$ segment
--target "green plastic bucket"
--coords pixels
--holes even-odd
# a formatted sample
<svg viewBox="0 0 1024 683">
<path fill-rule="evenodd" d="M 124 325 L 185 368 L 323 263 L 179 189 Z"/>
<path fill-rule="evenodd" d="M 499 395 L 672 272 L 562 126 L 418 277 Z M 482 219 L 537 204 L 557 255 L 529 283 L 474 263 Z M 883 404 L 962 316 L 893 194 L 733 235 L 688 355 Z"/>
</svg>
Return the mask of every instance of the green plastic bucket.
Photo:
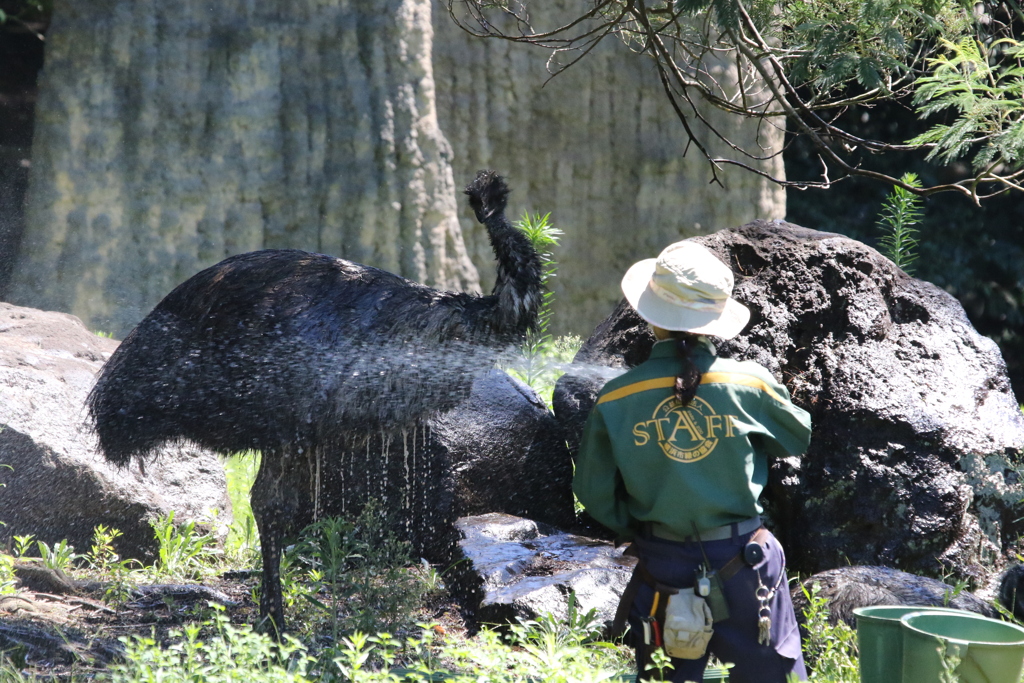
<svg viewBox="0 0 1024 683">
<path fill-rule="evenodd" d="M 951 613 L 972 616 L 972 613 L 950 608 L 911 606 L 872 606 L 853 609 L 857 620 L 857 630 L 861 683 L 900 683 L 903 669 L 903 627 L 900 619 L 908 615 L 928 612 Z"/>
<path fill-rule="evenodd" d="M 957 614 L 925 612 L 905 615 L 901 620 L 903 627 L 903 652 L 902 683 L 934 683 L 940 680 L 944 670 L 942 653 L 960 659 L 955 671 L 962 683 L 1018 683 L 1024 665 L 1024 629 L 1016 625 L 963 612 Z"/>
</svg>

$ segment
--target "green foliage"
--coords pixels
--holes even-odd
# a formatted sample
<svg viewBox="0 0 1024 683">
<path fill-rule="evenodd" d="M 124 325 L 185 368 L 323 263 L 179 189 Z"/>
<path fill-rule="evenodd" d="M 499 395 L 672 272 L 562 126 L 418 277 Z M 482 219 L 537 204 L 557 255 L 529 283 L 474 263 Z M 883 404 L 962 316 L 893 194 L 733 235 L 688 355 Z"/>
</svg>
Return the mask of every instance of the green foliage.
<svg viewBox="0 0 1024 683">
<path fill-rule="evenodd" d="M 540 258 L 542 269 L 541 283 L 545 287 L 535 329 L 529 331 L 522 350 L 527 362 L 522 372 L 527 384 L 532 384 L 536 376 L 543 372 L 543 368 L 534 368 L 531 361 L 550 352 L 553 344 L 549 329 L 552 312 L 553 293 L 550 289 L 551 280 L 556 276 L 557 263 L 554 259 L 552 251 L 558 244 L 563 232 L 549 223 L 550 214 L 530 216 L 527 212 L 514 226 L 526 234 Z"/>
<path fill-rule="evenodd" d="M 400 671 L 410 681 L 444 680 L 453 683 L 525 683 L 529 681 L 553 683 L 582 683 L 621 680 L 632 664 L 614 644 L 598 640 L 592 612 L 585 615 L 571 613 L 568 621 L 561 621 L 547 614 L 536 621 L 521 622 L 511 626 L 506 634 L 485 628 L 470 641 L 446 642 L 438 646 L 431 631 L 424 630 L 421 638 L 412 642 L 416 665 L 406 667 Z M 393 661 L 396 645 L 394 641 L 352 640 L 347 643 L 348 649 L 338 667 L 343 671 L 351 671 L 350 663 L 368 656 L 368 650 L 391 648 L 391 655 L 380 657 L 384 661 Z M 350 680 L 370 681 L 389 681 L 387 672 Z"/>
<path fill-rule="evenodd" d="M 24 657 L 21 652 L 17 652 L 12 650 L 8 650 L 0 655 L 0 683 L 36 683 L 39 679 L 29 674 L 24 671 L 25 667 Z M 74 678 L 69 682 L 74 683 Z"/>
<path fill-rule="evenodd" d="M 6 554 L 0 554 L 0 595 L 12 594 L 16 592 L 17 580 L 14 571 L 14 558 Z"/>
<path fill-rule="evenodd" d="M 529 331 L 521 348 L 521 359 L 505 369 L 513 376 L 531 386 L 550 408 L 554 384 L 564 371 L 563 367 L 571 362 L 582 341 L 578 336 L 572 335 L 564 337 L 553 338 L 549 331 L 554 295 L 550 288 L 551 280 L 556 277 L 557 263 L 552 252 L 558 245 L 563 232 L 549 223 L 550 214 L 531 216 L 526 212 L 515 226 L 527 235 L 540 258 L 542 266 L 542 283 L 545 288 L 535 329 Z"/>
<path fill-rule="evenodd" d="M 370 501 L 355 521 L 333 518 L 326 518 L 313 523 L 304 530 L 299 541 L 287 555 L 284 585 L 287 594 L 289 584 L 298 578 L 297 573 L 286 571 L 300 562 L 310 568 L 307 577 L 312 586 L 296 594 L 314 609 L 314 622 L 318 618 L 327 620 L 335 639 L 342 633 L 387 631 L 411 626 L 411 616 L 425 589 L 412 565 L 411 548 L 408 543 L 399 539 L 393 530 L 394 521 L 378 501 Z"/>
<path fill-rule="evenodd" d="M 881 216 L 878 222 L 884 233 L 879 243 L 882 253 L 909 274 L 911 270 L 910 265 L 917 257 L 915 250 L 918 244 L 917 236 L 918 230 L 915 226 L 921 222 L 923 214 L 921 207 L 923 200 L 905 189 L 896 185 L 884 202 Z M 914 173 L 905 173 L 900 180 L 911 187 L 920 187 L 920 182 Z"/>
<path fill-rule="evenodd" d="M 961 683 L 962 679 L 956 671 L 962 660 L 959 651 L 955 651 L 951 648 L 947 649 L 946 644 L 940 641 L 937 649 L 943 670 L 940 674 L 940 679 L 939 683 Z"/>
<path fill-rule="evenodd" d="M 250 504 L 249 494 L 260 465 L 261 454 L 255 450 L 233 455 L 223 460 L 227 483 L 228 494 L 232 505 L 233 521 L 228 533 L 224 551 L 225 559 L 235 565 L 249 568 L 259 567 L 261 560 L 257 528 Z"/>
<path fill-rule="evenodd" d="M 826 597 L 819 595 L 819 586 L 815 584 L 809 589 L 801 587 L 808 601 L 808 606 L 804 611 L 806 631 L 808 636 L 803 643 L 803 650 L 806 662 L 813 671 L 808 681 L 819 683 L 859 683 L 858 652 L 856 634 L 846 623 L 840 620 L 834 626 L 830 623 Z"/>
<path fill-rule="evenodd" d="M 102 525 L 95 526 L 92 546 L 85 558 L 88 563 L 102 578 L 106 578 L 109 582 L 103 598 L 109 603 L 119 607 L 127 602 L 135 585 L 132 575 L 132 570 L 140 564 L 136 560 L 121 559 L 114 546 L 115 541 L 122 535 L 122 531 Z"/>
<path fill-rule="evenodd" d="M 878 90 L 888 93 L 900 86 L 896 83 L 908 75 L 912 47 L 920 37 L 935 33 L 943 28 L 936 16 L 942 0 L 838 0 L 834 2 L 814 2 L 792 1 L 781 3 L 783 18 L 778 36 L 790 45 L 794 58 L 789 68 L 789 76 L 796 82 L 807 86 L 820 95 L 843 89 L 854 81 L 866 90 Z"/>
<path fill-rule="evenodd" d="M 931 147 L 927 160 L 937 159 L 948 165 L 973 149 L 977 150 L 972 162 L 976 172 L 1001 164 L 1006 165 L 1003 173 L 1021 168 L 1024 151 L 1024 80 L 1024 45 L 1012 39 L 1002 39 L 986 45 L 972 35 L 957 42 L 942 39 L 946 53 L 928 61 L 932 74 L 919 78 L 913 101 L 921 119 L 948 109 L 956 110 L 957 117 L 952 124 L 936 124 L 924 133 L 911 139 L 909 144 Z"/>
<path fill-rule="evenodd" d="M 51 569 L 64 571 L 70 568 L 73 563 L 80 559 L 84 559 L 85 556 L 76 553 L 74 547 L 68 543 L 66 539 L 62 539 L 55 544 L 52 548 L 43 541 L 37 541 L 37 546 L 39 550 L 40 556 L 45 566 Z"/>
<path fill-rule="evenodd" d="M 15 557 L 20 558 L 29 556 L 31 551 L 34 539 L 34 535 L 13 535 L 14 546 L 12 550 Z"/>
<path fill-rule="evenodd" d="M 180 526 L 174 523 L 174 511 L 170 511 L 167 515 L 151 522 L 158 544 L 158 554 L 156 563 L 152 568 L 152 578 L 176 580 L 199 578 L 204 568 L 209 565 L 212 558 L 211 548 L 215 539 L 208 534 L 197 532 L 194 519 Z"/>
<path fill-rule="evenodd" d="M 243 681 L 259 681 L 263 683 L 301 683 L 308 680 L 307 672 L 313 661 L 299 641 L 287 635 L 280 644 L 246 626 L 237 627 L 230 624 L 219 610 L 212 621 L 214 636 L 204 640 L 200 638 L 200 625 L 190 625 L 170 633 L 173 643 L 162 648 L 154 637 L 121 638 L 125 648 L 123 661 L 116 663 L 99 679 L 115 683 L 159 682 L 164 683 L 235 683 Z"/>
<path fill-rule="evenodd" d="M 571 363 L 584 341 L 577 335 L 568 335 L 554 339 L 550 346 L 529 357 L 524 356 L 525 362 L 505 368 L 510 375 L 531 386 L 544 403 L 551 409 L 555 384 Z"/>
<path fill-rule="evenodd" d="M 691 144 L 708 160 L 715 181 L 720 181 L 717 171 L 726 162 L 766 176 L 785 186 L 829 188 L 839 181 L 858 176 L 898 186 L 898 172 L 911 164 L 906 159 L 871 169 L 865 159 L 875 154 L 926 151 L 949 164 L 943 177 L 929 178 L 919 194 L 954 192 L 977 203 L 1004 192 L 1024 190 L 1024 106 L 1020 35 L 1024 27 L 1024 14 L 1017 0 L 993 0 L 982 3 L 953 0 L 616 0 L 581 4 L 570 20 L 544 27 L 533 24 L 530 0 L 519 0 L 500 12 L 485 0 L 447 1 L 453 17 L 479 35 L 539 45 L 553 51 L 549 66 L 557 72 L 586 57 L 592 44 L 607 36 L 618 36 L 633 52 L 654 58 L 662 88 Z M 814 147 L 815 167 L 808 178 L 777 174 L 750 162 L 768 158 L 762 140 L 747 143 L 734 134 L 729 118 L 761 119 L 762 125 L 777 126 L 784 115 L 789 134 Z M 870 118 L 874 106 L 890 102 L 906 103 L 912 96 L 921 111 L 909 143 L 893 140 L 884 129 L 865 136 L 857 134 L 857 120 Z M 974 168 L 949 162 L 975 147 Z M 726 158 L 705 143 L 716 136 L 725 142 Z M 697 102 L 717 109 L 725 118 L 701 113 Z M 936 112 L 951 114 L 939 123 L 924 120 Z M 709 63 L 729 64 L 729 76 L 710 67 Z M 505 25 L 508 14 L 519 20 Z"/>
</svg>

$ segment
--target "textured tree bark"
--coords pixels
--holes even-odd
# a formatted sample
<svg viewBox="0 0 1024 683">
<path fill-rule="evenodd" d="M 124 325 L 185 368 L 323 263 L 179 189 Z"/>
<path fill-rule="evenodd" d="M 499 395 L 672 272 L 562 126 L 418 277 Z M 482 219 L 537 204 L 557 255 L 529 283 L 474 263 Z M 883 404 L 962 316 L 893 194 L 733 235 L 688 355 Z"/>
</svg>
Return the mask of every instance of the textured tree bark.
<svg viewBox="0 0 1024 683">
<path fill-rule="evenodd" d="M 431 0 L 297 0 L 154 3 L 143 0 L 56 1 L 40 90 L 25 234 L 8 298 L 31 306 L 74 312 L 92 328 L 123 334 L 172 288 L 202 268 L 235 253 L 267 247 L 295 247 L 339 255 L 439 287 L 478 290 L 478 275 L 464 248 L 458 221 L 449 147 L 437 124 L 431 57 Z"/>
<path fill-rule="evenodd" d="M 757 218 L 785 218 L 785 190 L 748 171 L 726 166 L 718 173 L 725 187 L 711 183 L 711 168 L 695 147 L 688 150 L 685 133 L 661 88 L 653 60 L 631 51 L 615 37 L 608 38 L 580 62 L 547 83 L 549 50 L 504 41 L 478 39 L 461 30 L 450 18 L 444 0 L 434 0 L 434 68 L 440 123 L 454 149 L 453 162 L 456 178 L 482 167 L 495 167 L 507 174 L 512 192 L 509 211 L 552 212 L 552 222 L 566 232 L 556 255 L 560 267 L 554 285 L 556 310 L 552 323 L 555 333 L 574 332 L 585 336 L 614 309 L 621 296 L 618 280 L 633 261 L 656 256 L 662 248 L 679 239 L 738 226 Z M 753 150 L 760 144 L 768 153 L 781 151 L 784 131 L 704 107 L 700 111 L 725 135 Z M 560 26 L 580 12 L 581 3 L 571 0 L 529 2 L 532 25 L 538 29 Z M 467 245 L 478 267 L 491 259 L 485 233 L 476 227 L 468 210 L 459 207 Z M 736 156 L 702 126 L 691 121 L 704 146 L 725 156 Z M 724 86 L 737 83 L 733 64 L 707 64 L 708 71 Z M 783 179 L 785 175 L 781 155 L 752 165 Z M 479 268 L 485 290 L 494 279 L 493 269 Z"/>
</svg>

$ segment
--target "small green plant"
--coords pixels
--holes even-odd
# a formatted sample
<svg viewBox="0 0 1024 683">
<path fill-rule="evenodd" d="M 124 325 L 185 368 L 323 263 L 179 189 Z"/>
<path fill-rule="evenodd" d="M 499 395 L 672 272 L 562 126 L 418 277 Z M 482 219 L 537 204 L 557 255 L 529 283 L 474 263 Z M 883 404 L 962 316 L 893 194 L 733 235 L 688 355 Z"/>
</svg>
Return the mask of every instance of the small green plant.
<svg viewBox="0 0 1024 683">
<path fill-rule="evenodd" d="M 879 243 L 882 253 L 910 275 L 912 271 L 910 264 L 918 258 L 915 250 L 918 244 L 917 236 L 918 230 L 915 226 L 921 222 L 923 214 L 921 198 L 904 188 L 896 186 L 883 203 L 881 215 L 877 223 L 883 231 L 883 235 Z M 921 185 L 916 175 L 912 173 L 905 173 L 900 180 L 911 187 L 920 187 Z"/>
<path fill-rule="evenodd" d="M 93 333 L 99 337 L 104 338 L 113 339 L 113 332 L 97 331 Z"/>
<path fill-rule="evenodd" d="M 25 667 L 24 656 L 22 653 L 17 653 L 8 651 L 0 655 L 0 683 L 35 683 L 38 679 L 24 671 Z"/>
<path fill-rule="evenodd" d="M 523 232 L 531 242 L 540 259 L 542 268 L 541 282 L 545 289 L 537 319 L 536 328 L 528 334 L 523 350 L 527 356 L 543 353 L 552 343 L 549 327 L 554 296 L 550 288 L 551 281 L 556 275 L 558 266 L 551 251 L 558 245 L 563 233 L 549 222 L 550 213 L 542 216 L 538 214 L 531 217 L 528 213 L 524 213 L 521 219 L 514 226 Z"/>
<path fill-rule="evenodd" d="M 409 544 L 399 539 L 393 530 L 393 519 L 379 502 L 371 500 L 353 522 L 339 518 L 324 518 L 306 528 L 283 565 L 287 569 L 289 562 L 300 560 L 311 569 L 309 576 L 314 588 L 304 598 L 328 620 L 335 640 L 342 634 L 357 631 L 369 633 L 409 627 L 412 612 L 426 590 L 414 567 Z"/>
<path fill-rule="evenodd" d="M 40 540 L 36 542 L 40 555 L 45 567 L 52 569 L 63 571 L 69 569 L 72 564 L 76 561 L 85 557 L 76 553 L 74 546 L 70 545 L 66 539 L 62 539 L 51 547 L 45 542 Z"/>
<path fill-rule="evenodd" d="M 227 482 L 228 494 L 232 505 L 233 519 L 225 544 L 224 553 L 227 560 L 236 566 L 255 568 L 260 566 L 261 559 L 257 529 L 249 500 L 249 494 L 260 465 L 261 454 L 255 450 L 229 456 L 223 461 Z"/>
<path fill-rule="evenodd" d="M 122 535 L 122 531 L 101 524 L 95 527 L 92 545 L 85 559 L 96 572 L 109 580 L 103 599 L 119 608 L 130 599 L 135 583 L 132 579 L 133 566 L 137 566 L 139 562 L 129 559 L 121 559 L 114 547 L 115 541 Z"/>
<path fill-rule="evenodd" d="M 658 673 L 654 679 L 643 679 L 641 683 L 652 683 L 656 681 L 664 680 L 669 671 L 674 668 L 668 655 L 660 648 L 654 648 L 650 654 L 651 661 L 649 667 Z"/>
<path fill-rule="evenodd" d="M 840 620 L 833 625 L 830 620 L 827 599 L 819 594 L 819 585 L 813 584 L 809 590 L 805 587 L 801 587 L 808 601 L 808 605 L 804 612 L 806 629 L 808 636 L 803 643 L 803 652 L 809 668 L 814 670 L 808 681 L 819 683 L 860 683 L 856 634 L 846 623 Z"/>
<path fill-rule="evenodd" d="M 14 571 L 14 558 L 6 554 L 0 554 L 0 595 L 12 594 L 16 592 L 17 580 Z"/>
<path fill-rule="evenodd" d="M 537 389 L 549 371 L 548 358 L 555 353 L 555 343 L 549 331 L 554 295 L 550 288 L 551 281 L 557 274 L 557 264 L 552 253 L 564 233 L 549 223 L 550 214 L 532 216 L 525 212 L 521 219 L 514 225 L 529 238 L 540 259 L 542 268 L 541 281 L 545 289 L 539 311 L 535 328 L 528 333 L 521 349 L 522 361 L 514 369 L 514 373 L 527 384 Z"/>
<path fill-rule="evenodd" d="M 212 558 L 211 547 L 215 539 L 208 534 L 196 532 L 196 522 L 192 520 L 179 526 L 174 523 L 175 511 L 170 511 L 166 516 L 151 521 L 158 544 L 158 557 L 152 571 L 156 577 L 175 579 L 196 579 Z"/>
<path fill-rule="evenodd" d="M 86 559 L 94 570 L 102 574 L 108 573 L 111 567 L 120 560 L 113 543 L 123 534 L 120 530 L 100 524 L 94 528 L 93 542 Z"/>
<path fill-rule="evenodd" d="M 941 639 L 937 639 L 939 644 L 937 650 L 941 661 L 942 669 L 939 683 L 961 683 L 961 676 L 957 673 L 957 669 L 961 663 L 962 659 L 959 649 L 955 646 L 949 647 Z"/>
<path fill-rule="evenodd" d="M 31 556 L 30 555 L 34 539 L 34 535 L 28 534 L 30 535 L 17 535 L 13 536 L 14 546 L 12 551 L 15 557 L 20 558 Z"/>
<path fill-rule="evenodd" d="M 166 648 L 160 646 L 154 637 L 121 638 L 125 648 L 123 660 L 108 668 L 109 683 L 135 683 L 142 681 L 169 683 L 236 683 L 240 681 L 259 681 L 263 683 L 306 683 L 307 672 L 313 661 L 300 642 L 286 634 L 281 642 L 276 642 L 246 626 L 237 627 L 230 624 L 219 607 L 212 620 L 214 635 L 204 640 L 200 638 L 201 627 L 194 624 L 170 633 L 174 642 Z"/>
<path fill-rule="evenodd" d="M 952 590 L 945 590 L 943 597 L 943 606 L 948 607 L 954 599 L 955 599 L 965 590 L 969 587 L 969 582 L 961 578 L 957 578 L 953 584 Z M 951 571 L 947 572 L 943 570 L 942 575 L 943 582 L 949 584 L 953 576 Z"/>
</svg>

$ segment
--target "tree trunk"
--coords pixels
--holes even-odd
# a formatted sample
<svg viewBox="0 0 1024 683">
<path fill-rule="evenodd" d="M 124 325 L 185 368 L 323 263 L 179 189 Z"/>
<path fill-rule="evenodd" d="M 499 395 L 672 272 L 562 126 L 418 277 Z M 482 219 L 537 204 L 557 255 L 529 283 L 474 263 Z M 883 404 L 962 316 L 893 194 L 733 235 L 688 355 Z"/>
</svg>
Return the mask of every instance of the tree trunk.
<svg viewBox="0 0 1024 683">
<path fill-rule="evenodd" d="M 478 290 L 478 275 L 467 255 L 460 232 L 448 145 L 437 124 L 431 58 L 431 0 L 290 0 L 156 3 L 143 0 L 57 0 L 47 41 L 46 63 L 40 89 L 25 233 L 8 298 L 26 305 L 74 312 L 91 328 L 123 334 L 172 288 L 202 268 L 232 254 L 262 248 L 301 248 L 339 255 L 439 287 Z"/>
</svg>

